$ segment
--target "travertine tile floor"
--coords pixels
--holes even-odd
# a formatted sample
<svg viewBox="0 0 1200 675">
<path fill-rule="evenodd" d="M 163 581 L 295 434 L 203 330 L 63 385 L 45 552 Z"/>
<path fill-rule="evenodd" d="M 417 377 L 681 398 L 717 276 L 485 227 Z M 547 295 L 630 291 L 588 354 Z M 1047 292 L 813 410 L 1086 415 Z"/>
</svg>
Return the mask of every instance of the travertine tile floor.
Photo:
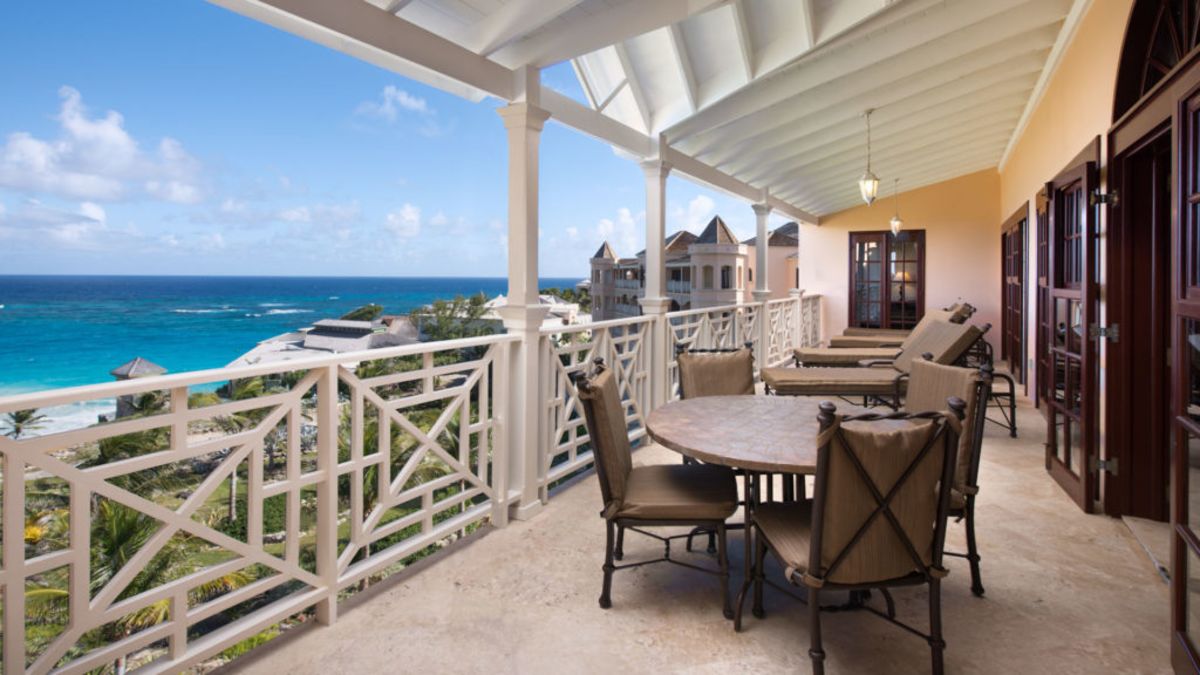
<svg viewBox="0 0 1200 675">
<path fill-rule="evenodd" d="M 598 609 L 604 534 L 597 481 L 590 475 L 556 494 L 540 515 L 471 541 L 344 612 L 335 625 L 305 627 L 234 664 L 235 671 L 289 675 L 345 673 L 476 673 L 809 672 L 807 623 L 804 606 L 768 589 L 765 620 L 748 617 L 745 631 L 738 635 L 720 614 L 715 578 L 674 566 L 656 565 L 616 573 L 612 610 Z M 966 562 L 954 559 L 943 592 L 948 673 L 1131 673 L 1169 672 L 1167 589 L 1121 519 L 1083 514 L 1045 473 L 1041 440 L 1045 432 L 1041 416 L 1022 400 L 1020 439 L 1009 439 L 1005 431 L 990 424 L 984 450 L 978 511 L 986 598 L 971 596 Z M 823 620 L 830 673 L 928 672 L 928 649 L 924 642 L 864 612 L 829 614 Z M 900 616 L 924 626 L 927 618 L 924 591 L 904 588 L 896 593 Z M 631 534 L 626 541 L 627 560 L 659 554 L 660 544 Z M 636 463 L 676 462 L 679 456 L 655 446 L 635 453 Z M 731 534 L 733 565 L 741 576 L 741 533 Z M 952 527 L 948 545 L 962 550 L 962 525 Z"/>
</svg>

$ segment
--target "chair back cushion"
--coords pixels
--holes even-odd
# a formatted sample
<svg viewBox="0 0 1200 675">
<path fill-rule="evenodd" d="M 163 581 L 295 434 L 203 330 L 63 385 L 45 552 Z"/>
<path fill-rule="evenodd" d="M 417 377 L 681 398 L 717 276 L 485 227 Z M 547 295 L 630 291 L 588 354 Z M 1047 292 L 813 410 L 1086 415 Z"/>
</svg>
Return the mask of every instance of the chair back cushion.
<svg viewBox="0 0 1200 675">
<path fill-rule="evenodd" d="M 954 323 L 963 323 L 967 320 L 974 314 L 975 308 L 971 305 L 967 303 L 957 303 L 948 308 L 950 316 L 948 320 Z"/>
<path fill-rule="evenodd" d="M 902 350 L 907 348 L 917 340 L 929 326 L 937 322 L 950 322 L 953 315 L 951 311 L 945 310 L 929 310 L 915 326 L 901 345 Z"/>
<path fill-rule="evenodd" d="M 980 375 L 977 370 L 944 365 L 922 360 L 913 361 L 906 395 L 905 410 L 910 413 L 935 412 L 945 412 L 950 410 L 947 399 L 954 396 L 962 399 L 966 404 L 955 468 L 955 488 L 961 492 L 966 484 L 972 463 L 978 455 L 974 448 L 983 438 L 976 434 L 976 413 L 981 405 L 986 405 L 986 401 L 979 400 L 986 395 L 979 385 Z"/>
<path fill-rule="evenodd" d="M 929 325 L 907 346 L 903 349 L 894 362 L 895 368 L 903 372 L 909 372 L 913 362 L 926 353 L 931 353 L 937 363 L 949 364 L 958 361 L 982 334 L 982 330 L 975 326 L 964 324 L 957 324 L 944 321 L 935 321 Z"/>
<path fill-rule="evenodd" d="M 954 433 L 942 433 L 925 455 L 917 460 L 936 433 L 949 429 L 940 418 L 936 423 L 925 421 L 900 430 L 879 430 L 880 422 L 848 422 L 834 429 L 820 457 L 828 465 L 817 469 L 820 483 L 815 496 L 817 513 L 822 514 L 813 538 L 820 543 L 819 561 L 812 561 L 820 576 L 833 583 L 854 584 L 889 581 L 922 571 L 933 564 L 940 495 L 938 488 L 945 461 L 953 456 L 945 444 L 953 441 Z M 899 532 L 884 512 L 873 515 L 880 506 L 857 464 L 884 498 L 902 481 L 889 505 L 900 526 Z M 909 541 L 921 562 L 915 562 L 904 539 Z M 865 524 L 866 528 L 856 541 L 855 536 Z M 903 476 L 915 460 L 913 472 Z"/>
<path fill-rule="evenodd" d="M 605 516 L 610 517 L 620 511 L 625 499 L 629 477 L 632 470 L 631 446 L 625 416 L 625 408 L 621 402 L 615 376 L 611 370 L 604 369 L 579 386 L 579 397 L 582 403 L 591 444 L 596 461 L 597 471 L 605 506 Z"/>
<path fill-rule="evenodd" d="M 751 395 L 755 393 L 753 355 L 750 349 L 744 348 L 730 352 L 704 353 L 682 352 L 678 357 L 681 398 L 696 398 L 710 396 L 733 395 Z"/>
</svg>

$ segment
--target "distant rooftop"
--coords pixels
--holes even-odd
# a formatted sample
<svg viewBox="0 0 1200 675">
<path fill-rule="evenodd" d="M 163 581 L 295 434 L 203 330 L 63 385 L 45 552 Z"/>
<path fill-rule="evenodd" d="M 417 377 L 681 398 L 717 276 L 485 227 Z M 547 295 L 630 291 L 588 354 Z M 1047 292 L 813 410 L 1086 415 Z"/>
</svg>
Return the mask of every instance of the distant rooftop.
<svg viewBox="0 0 1200 675">
<path fill-rule="evenodd" d="M 738 240 L 725 222 L 718 216 L 714 216 L 705 229 L 693 243 L 698 244 L 739 244 Z"/>
<path fill-rule="evenodd" d="M 110 371 L 111 376 L 121 379 L 130 379 L 158 375 L 166 373 L 166 369 L 154 363 L 139 356 Z"/>
</svg>

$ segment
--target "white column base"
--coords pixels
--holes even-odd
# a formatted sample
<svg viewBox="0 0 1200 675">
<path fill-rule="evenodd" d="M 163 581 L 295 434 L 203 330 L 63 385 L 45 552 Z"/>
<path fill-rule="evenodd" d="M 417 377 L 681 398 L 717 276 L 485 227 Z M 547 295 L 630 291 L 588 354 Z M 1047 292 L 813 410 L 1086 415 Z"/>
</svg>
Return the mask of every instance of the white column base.
<svg viewBox="0 0 1200 675">
<path fill-rule="evenodd" d="M 529 503 L 522 503 L 510 505 L 509 516 L 511 520 L 523 521 L 527 521 L 532 519 L 541 513 L 545 509 L 545 505 L 540 499 Z"/>
<path fill-rule="evenodd" d="M 771 291 L 767 289 L 762 289 L 760 290 L 755 290 L 751 293 L 755 301 L 755 302 L 762 303 L 767 301 L 771 299 Z"/>
<path fill-rule="evenodd" d="M 521 340 L 515 343 L 510 361 L 507 412 L 505 421 L 508 459 L 508 494 L 516 494 L 509 506 L 510 517 L 519 520 L 531 518 L 542 508 L 539 485 L 542 459 L 541 415 L 542 411 L 540 360 L 540 328 L 550 309 L 544 306 L 508 305 L 497 309 L 509 334 L 521 335 Z"/>
</svg>

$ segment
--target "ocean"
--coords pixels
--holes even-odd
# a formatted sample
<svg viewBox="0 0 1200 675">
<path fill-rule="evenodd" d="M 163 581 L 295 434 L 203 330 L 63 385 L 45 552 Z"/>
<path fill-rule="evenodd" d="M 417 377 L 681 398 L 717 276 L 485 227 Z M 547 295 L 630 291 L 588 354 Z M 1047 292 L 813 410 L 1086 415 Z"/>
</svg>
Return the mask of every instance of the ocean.
<svg viewBox="0 0 1200 675">
<path fill-rule="evenodd" d="M 504 278 L 370 278 L 75 276 L 0 276 L 0 395 L 111 381 L 110 370 L 139 355 L 175 373 L 224 366 L 263 340 L 310 324 L 321 318 L 336 318 L 368 302 L 382 305 L 386 313 L 401 314 L 437 299 L 482 292 L 490 298 L 507 291 Z M 541 279 L 541 287 L 572 287 L 580 279 Z"/>
</svg>

